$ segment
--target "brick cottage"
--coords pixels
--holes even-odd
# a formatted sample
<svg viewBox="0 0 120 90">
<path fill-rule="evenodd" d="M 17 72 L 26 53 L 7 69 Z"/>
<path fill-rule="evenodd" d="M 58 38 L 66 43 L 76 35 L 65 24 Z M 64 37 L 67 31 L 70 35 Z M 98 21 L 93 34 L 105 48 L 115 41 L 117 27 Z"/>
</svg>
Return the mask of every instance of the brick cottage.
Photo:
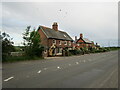
<svg viewBox="0 0 120 90">
<path fill-rule="evenodd" d="M 40 35 L 41 39 L 41 43 L 45 48 L 44 52 L 44 56 L 51 56 L 62 55 L 63 53 L 63 51 L 66 47 L 68 50 L 72 49 L 73 45 L 73 40 L 66 32 L 58 30 L 58 25 L 55 21 L 52 26 L 52 28 L 47 27 L 43 26 L 39 26 L 38 29 L 38 31 Z"/>
<path fill-rule="evenodd" d="M 87 48 L 85 49 L 92 48 L 96 48 L 96 46 L 95 46 L 93 41 L 91 41 L 88 39 L 83 37 L 83 34 L 81 32 L 79 39 L 77 39 L 76 35 L 75 38 L 76 47 L 79 48 Z"/>
</svg>

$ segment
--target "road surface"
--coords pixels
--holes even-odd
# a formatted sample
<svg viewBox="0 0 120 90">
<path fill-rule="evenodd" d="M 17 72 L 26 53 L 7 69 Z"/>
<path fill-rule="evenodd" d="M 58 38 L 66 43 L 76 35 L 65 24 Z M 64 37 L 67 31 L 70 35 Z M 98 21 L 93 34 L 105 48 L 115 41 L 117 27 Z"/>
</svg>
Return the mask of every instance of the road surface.
<svg viewBox="0 0 120 90">
<path fill-rule="evenodd" d="M 117 88 L 118 86 L 118 51 L 111 51 L 109 52 L 102 53 L 88 54 L 78 56 L 62 57 L 48 57 L 44 60 L 23 61 L 21 62 L 11 63 L 3 64 L 3 76 L 2 80 L 3 84 L 3 88 Z"/>
</svg>

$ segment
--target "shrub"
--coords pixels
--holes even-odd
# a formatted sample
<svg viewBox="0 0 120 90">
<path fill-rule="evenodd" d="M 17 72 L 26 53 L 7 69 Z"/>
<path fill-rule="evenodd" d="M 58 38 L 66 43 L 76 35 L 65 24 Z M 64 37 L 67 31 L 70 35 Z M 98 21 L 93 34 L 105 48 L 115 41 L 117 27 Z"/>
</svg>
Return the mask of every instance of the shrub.
<svg viewBox="0 0 120 90">
<path fill-rule="evenodd" d="M 69 50 L 69 52 L 71 55 L 75 55 L 82 54 L 82 51 L 80 50 L 74 49 L 76 50 Z"/>
<path fill-rule="evenodd" d="M 97 50 L 94 48 L 92 48 L 90 52 L 91 53 L 95 53 Z"/>
</svg>

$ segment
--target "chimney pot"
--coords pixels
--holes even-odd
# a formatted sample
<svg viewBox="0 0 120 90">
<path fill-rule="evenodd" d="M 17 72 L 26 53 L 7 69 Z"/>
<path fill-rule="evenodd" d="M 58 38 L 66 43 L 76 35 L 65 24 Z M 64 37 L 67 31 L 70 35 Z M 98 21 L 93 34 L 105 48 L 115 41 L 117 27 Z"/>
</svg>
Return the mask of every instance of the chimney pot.
<svg viewBox="0 0 120 90">
<path fill-rule="evenodd" d="M 81 32 L 80 37 L 81 38 L 83 38 L 83 34 Z"/>
</svg>

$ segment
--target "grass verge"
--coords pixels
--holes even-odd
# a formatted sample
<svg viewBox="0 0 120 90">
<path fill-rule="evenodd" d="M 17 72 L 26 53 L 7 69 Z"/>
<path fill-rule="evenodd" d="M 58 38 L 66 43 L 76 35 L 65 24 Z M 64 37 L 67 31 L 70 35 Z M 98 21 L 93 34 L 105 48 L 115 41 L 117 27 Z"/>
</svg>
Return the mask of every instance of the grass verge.
<svg viewBox="0 0 120 90">
<path fill-rule="evenodd" d="M 22 56 L 9 56 L 5 57 L 2 61 L 4 63 L 9 62 L 9 63 L 21 61 L 36 60 L 41 60 L 45 58 L 41 57 L 34 57 Z"/>
</svg>

